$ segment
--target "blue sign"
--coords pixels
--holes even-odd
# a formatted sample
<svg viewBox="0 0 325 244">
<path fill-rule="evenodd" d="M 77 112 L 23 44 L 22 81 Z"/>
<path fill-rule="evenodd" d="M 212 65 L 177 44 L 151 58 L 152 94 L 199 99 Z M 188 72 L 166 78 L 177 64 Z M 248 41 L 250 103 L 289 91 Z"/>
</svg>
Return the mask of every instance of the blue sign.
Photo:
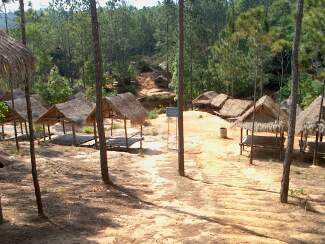
<svg viewBox="0 0 325 244">
<path fill-rule="evenodd" d="M 178 116 L 178 107 L 167 107 L 166 110 L 166 116 L 169 117 L 173 117 L 177 118 Z"/>
</svg>

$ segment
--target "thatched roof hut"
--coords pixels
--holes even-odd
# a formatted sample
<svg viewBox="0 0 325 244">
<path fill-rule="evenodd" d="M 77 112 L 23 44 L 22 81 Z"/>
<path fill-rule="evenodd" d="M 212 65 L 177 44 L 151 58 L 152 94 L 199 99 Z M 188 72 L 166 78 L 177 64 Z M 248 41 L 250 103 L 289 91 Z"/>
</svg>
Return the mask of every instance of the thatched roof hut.
<svg viewBox="0 0 325 244">
<path fill-rule="evenodd" d="M 214 91 L 207 91 L 200 95 L 192 101 L 192 104 L 195 106 L 199 107 L 210 106 L 212 100 L 219 94 Z"/>
<path fill-rule="evenodd" d="M 12 101 L 10 100 L 5 102 L 9 108 L 9 115 L 8 115 L 6 120 L 7 122 L 12 121 L 14 117 L 21 121 L 27 121 L 28 119 L 27 114 L 27 110 L 26 101 L 25 97 L 19 97 L 14 100 L 14 110 L 12 110 Z M 29 99 L 31 100 L 31 104 L 33 121 L 36 121 L 42 114 L 46 112 L 46 108 L 44 106 L 43 107 L 41 102 L 36 99 L 32 97 Z"/>
<path fill-rule="evenodd" d="M 13 91 L 13 95 L 14 99 L 21 98 L 21 97 L 25 97 L 25 92 L 20 89 L 14 89 Z M 1 91 L 0 94 L 0 100 L 3 101 L 7 101 L 11 100 L 11 92 L 9 91 L 5 91 L 7 92 L 3 92 L 1 96 Z"/>
<path fill-rule="evenodd" d="M 242 115 L 248 109 L 253 105 L 253 102 L 249 100 L 233 99 L 228 99 L 224 104 L 218 114 L 219 115 L 222 117 L 227 118 L 236 118 Z"/>
<path fill-rule="evenodd" d="M 286 113 L 281 110 L 279 105 L 269 96 L 265 95 L 256 102 L 255 113 L 255 131 L 260 132 L 279 132 L 287 130 L 288 117 Z M 251 107 L 235 122 L 233 126 L 237 126 L 248 130 L 252 130 L 253 118 L 254 107 Z"/>
<path fill-rule="evenodd" d="M 43 114 L 40 117 L 37 121 L 37 123 L 55 124 L 64 120 L 69 123 L 72 123 L 76 125 L 82 125 L 88 123 L 87 119 L 94 108 L 95 104 L 87 100 L 85 96 L 78 95 L 77 97 L 66 102 L 54 105 Z"/>
<path fill-rule="evenodd" d="M 35 69 L 35 59 L 31 51 L 26 48 L 23 44 L 18 42 L 12 38 L 2 31 L 0 31 L 0 78 L 9 79 L 12 81 L 14 80 L 18 81 L 22 81 L 31 77 Z"/>
<path fill-rule="evenodd" d="M 291 97 L 289 97 L 289 98 L 281 102 L 280 106 L 282 110 L 288 114 L 289 116 L 289 112 L 292 101 Z M 302 111 L 301 107 L 297 104 L 297 117 Z"/>
<path fill-rule="evenodd" d="M 219 94 L 214 98 L 213 98 L 211 102 L 211 106 L 216 109 L 221 109 L 222 107 L 228 99 L 229 97 L 228 95 L 224 94 Z"/>
<path fill-rule="evenodd" d="M 147 117 L 147 113 L 145 109 L 142 105 L 136 98 L 133 94 L 129 93 L 122 93 L 124 94 L 119 94 L 115 96 L 105 97 L 103 100 L 103 116 L 107 118 L 114 116 L 115 118 L 126 119 L 130 120 L 133 124 L 143 124 Z M 96 108 L 94 108 L 91 114 L 88 119 L 90 121 L 94 120 L 96 112 Z"/>
<path fill-rule="evenodd" d="M 314 100 L 305 110 L 301 112 L 297 118 L 296 125 L 296 133 L 306 132 L 306 133 L 310 134 L 314 134 L 316 133 L 319 116 L 321 101 L 321 96 L 320 96 Z M 325 133 L 325 118 L 324 113 L 323 113 L 319 126 L 320 133 Z M 325 104 L 325 100 L 324 99 L 323 106 L 323 111 L 324 111 Z"/>
</svg>

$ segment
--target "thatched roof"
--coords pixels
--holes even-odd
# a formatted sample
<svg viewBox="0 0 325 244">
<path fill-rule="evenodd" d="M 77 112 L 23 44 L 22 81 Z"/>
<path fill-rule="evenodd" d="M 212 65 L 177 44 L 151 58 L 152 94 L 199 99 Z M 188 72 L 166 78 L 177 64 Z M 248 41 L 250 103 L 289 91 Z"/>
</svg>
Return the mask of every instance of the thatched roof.
<svg viewBox="0 0 325 244">
<path fill-rule="evenodd" d="M 297 118 L 296 125 L 296 133 L 306 132 L 309 134 L 314 134 L 316 133 L 319 115 L 321 102 L 321 96 L 320 96 L 314 100 L 305 110 L 301 112 Z M 323 113 L 319 127 L 321 133 L 325 133 L 325 122 L 324 113 Z M 325 101 L 324 99 L 323 106 L 324 108 L 325 106 Z M 325 112 L 324 109 L 323 107 L 323 111 Z"/>
<path fill-rule="evenodd" d="M 25 92 L 20 89 L 14 89 L 13 91 L 13 95 L 14 99 L 18 98 L 25 97 Z M 1 93 L 0 95 L 0 100 L 3 101 L 7 101 L 11 100 L 11 92 L 9 91 L 5 91 L 7 92 L 3 92 L 1 97 Z"/>
<path fill-rule="evenodd" d="M 42 115 L 37 121 L 39 123 L 43 123 L 54 124 L 63 120 L 78 125 L 82 125 L 88 123 L 87 119 L 90 114 L 95 106 L 95 104 L 88 101 L 85 96 L 79 96 L 64 103 L 57 104 L 53 106 Z"/>
<path fill-rule="evenodd" d="M 220 94 L 218 95 L 214 98 L 212 99 L 211 104 L 212 107 L 218 109 L 222 108 L 222 107 L 225 103 L 228 100 L 229 96 L 225 94 Z"/>
<path fill-rule="evenodd" d="M 27 110 L 26 101 L 25 97 L 20 97 L 14 100 L 14 111 L 12 108 L 12 101 L 10 100 L 5 102 L 9 108 L 10 112 L 8 116 L 7 117 L 7 121 L 13 120 L 12 119 L 14 115 L 17 118 L 22 121 L 27 121 L 28 119 L 27 114 Z M 30 98 L 32 111 L 33 121 L 36 121 L 42 114 L 46 112 L 46 107 L 42 106 L 41 102 L 36 99 L 32 97 Z"/>
<path fill-rule="evenodd" d="M 26 78 L 30 78 L 33 73 L 35 69 L 35 59 L 33 55 L 30 50 L 25 47 L 25 46 L 9 36 L 2 31 L 0 31 L 0 78 L 21 81 L 25 80 Z"/>
<path fill-rule="evenodd" d="M 292 101 L 291 97 L 289 97 L 289 98 L 281 102 L 280 107 L 281 105 L 281 109 L 289 115 L 289 112 Z M 302 111 L 301 107 L 297 104 L 297 117 Z"/>
<path fill-rule="evenodd" d="M 265 95 L 256 102 L 255 115 L 255 131 L 262 132 L 278 132 L 287 130 L 288 117 L 286 113 L 281 110 L 279 105 L 269 96 Z M 234 124 L 233 126 L 238 126 L 245 129 L 252 130 L 254 106 L 253 106 L 245 112 Z"/>
<path fill-rule="evenodd" d="M 136 98 L 133 94 L 129 93 L 122 93 L 124 94 L 119 94 L 115 96 L 105 97 L 103 100 L 103 117 L 111 117 L 113 113 L 115 117 L 122 119 L 126 118 L 127 119 L 136 124 L 143 124 L 147 117 L 147 113 L 145 109 L 142 105 Z M 88 120 L 93 120 L 95 117 L 96 110 L 95 107 Z"/>
<path fill-rule="evenodd" d="M 253 105 L 253 102 L 249 100 L 233 99 L 228 99 L 224 104 L 219 112 L 219 115 L 225 118 L 236 118 L 240 116 L 248 109 Z"/>
<path fill-rule="evenodd" d="M 207 91 L 200 95 L 192 101 L 193 105 L 198 106 L 209 106 L 214 98 L 219 94 L 214 91 Z"/>
</svg>

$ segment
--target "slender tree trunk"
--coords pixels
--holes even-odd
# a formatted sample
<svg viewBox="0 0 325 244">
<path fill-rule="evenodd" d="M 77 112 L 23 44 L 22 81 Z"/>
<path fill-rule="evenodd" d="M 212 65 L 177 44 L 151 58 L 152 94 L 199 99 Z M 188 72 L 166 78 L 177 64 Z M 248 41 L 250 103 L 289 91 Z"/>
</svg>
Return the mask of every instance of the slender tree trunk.
<svg viewBox="0 0 325 244">
<path fill-rule="evenodd" d="M 9 34 L 8 23 L 8 19 L 6 5 L 4 1 L 3 3 L 4 13 L 5 17 L 5 21 L 6 33 Z"/>
<path fill-rule="evenodd" d="M 30 149 L 31 163 L 33 180 L 36 199 L 38 211 L 39 216 L 44 216 L 43 207 L 41 197 L 41 192 L 39 184 L 36 163 L 35 151 L 34 140 L 34 131 L 33 124 L 32 111 L 30 99 L 30 83 L 27 76 L 26 76 L 25 81 L 25 92 L 26 102 L 27 112 L 29 127 L 29 133 Z M 26 40 L 25 19 L 24 4 L 24 0 L 19 0 L 20 9 L 21 17 L 21 28 L 22 38 L 22 42 L 26 47 Z"/>
<path fill-rule="evenodd" d="M 185 176 L 184 161 L 184 129 L 183 118 L 184 96 L 184 0 L 179 0 L 179 76 L 178 99 L 178 127 L 179 139 L 178 143 L 179 143 L 178 153 L 179 175 L 181 176 Z"/>
<path fill-rule="evenodd" d="M 299 58 L 298 60 L 299 55 L 299 51 L 301 35 L 301 31 L 303 15 L 304 0 L 297 0 L 297 9 L 296 24 L 294 40 L 293 46 L 292 65 L 292 79 L 291 92 L 292 102 L 290 108 L 288 126 L 288 134 L 287 147 L 285 155 L 285 159 L 283 165 L 283 172 L 281 184 L 280 197 L 280 201 L 283 203 L 287 203 L 288 199 L 289 183 L 290 168 L 292 160 L 294 141 L 295 132 L 296 118 L 297 98 L 298 94 L 299 72 Z"/>
<path fill-rule="evenodd" d="M 96 0 L 89 0 L 90 4 L 90 8 L 92 25 L 92 30 L 94 53 L 94 59 L 96 71 L 96 119 L 98 130 L 99 143 L 100 153 L 100 159 L 102 179 L 105 184 L 110 184 L 110 181 L 108 171 L 107 152 L 105 134 L 103 119 L 102 108 L 102 80 L 103 76 L 102 65 L 102 59 L 100 43 L 98 18 L 97 15 Z"/>
</svg>

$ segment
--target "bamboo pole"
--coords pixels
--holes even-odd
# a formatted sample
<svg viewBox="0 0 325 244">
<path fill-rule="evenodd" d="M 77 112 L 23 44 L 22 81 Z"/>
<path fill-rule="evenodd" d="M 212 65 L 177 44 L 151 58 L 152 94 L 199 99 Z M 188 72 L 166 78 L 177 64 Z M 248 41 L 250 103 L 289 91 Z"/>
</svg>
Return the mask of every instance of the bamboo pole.
<svg viewBox="0 0 325 244">
<path fill-rule="evenodd" d="M 240 155 L 242 155 L 243 148 L 242 144 L 243 140 L 243 130 L 241 127 L 240 136 Z"/>
<path fill-rule="evenodd" d="M 319 113 L 316 132 L 315 146 L 314 150 L 313 161 L 313 165 L 317 165 L 317 158 L 318 150 L 319 140 L 318 142 L 319 136 L 319 126 L 322 118 L 323 108 L 324 95 L 325 85 L 325 78 L 323 82 L 323 87 L 322 92 L 321 101 Z"/>
<path fill-rule="evenodd" d="M 2 124 L 1 124 L 1 136 L 2 140 L 5 140 L 4 125 Z"/>
<path fill-rule="evenodd" d="M 75 128 L 74 124 L 72 124 L 72 128 L 73 140 L 73 145 L 76 146 L 76 137 Z"/>
<path fill-rule="evenodd" d="M 143 126 L 141 123 L 140 137 L 140 149 L 142 149 L 143 145 L 142 141 L 143 131 Z"/>
<path fill-rule="evenodd" d="M 26 135 L 28 136 L 29 135 L 26 121 L 24 123 Z"/>
<path fill-rule="evenodd" d="M 43 122 L 43 135 L 44 143 L 46 140 L 46 134 L 45 125 Z"/>
<path fill-rule="evenodd" d="M 21 134 L 23 134 L 23 126 L 21 120 L 20 123 L 19 121 L 20 125 Z M 27 133 L 26 132 L 26 134 L 27 134 Z"/>
<path fill-rule="evenodd" d="M 51 125 L 47 124 L 48 132 L 49 139 L 51 140 L 51 135 L 50 126 Z"/>
<path fill-rule="evenodd" d="M 124 118 L 124 124 L 125 136 L 126 144 L 126 148 L 129 148 L 128 142 L 127 127 L 126 122 L 126 118 Z"/>
<path fill-rule="evenodd" d="M 65 123 L 64 118 L 62 121 L 62 127 L 64 135 L 66 134 Z"/>
<path fill-rule="evenodd" d="M 97 135 L 96 122 L 94 119 L 93 125 L 94 135 L 95 143 L 95 147 L 96 147 L 98 142 L 97 137 Z"/>
</svg>

